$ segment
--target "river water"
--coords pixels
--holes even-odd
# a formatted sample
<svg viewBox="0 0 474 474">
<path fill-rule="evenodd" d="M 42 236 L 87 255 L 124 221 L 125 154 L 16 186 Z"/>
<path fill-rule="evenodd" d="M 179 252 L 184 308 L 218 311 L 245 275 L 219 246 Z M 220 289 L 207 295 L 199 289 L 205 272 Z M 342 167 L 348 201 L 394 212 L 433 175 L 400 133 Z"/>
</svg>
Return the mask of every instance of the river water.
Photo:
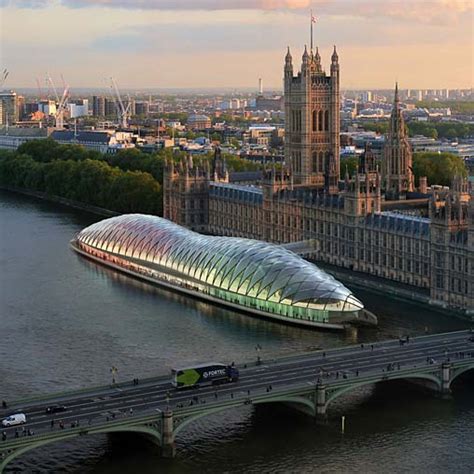
<svg viewBox="0 0 474 474">
<path fill-rule="evenodd" d="M 320 332 L 281 325 L 239 314 L 158 289 L 85 260 L 68 249 L 68 241 L 81 229 L 100 219 L 96 216 L 7 192 L 0 192 L 0 399 L 10 399 L 110 382 L 110 366 L 117 366 L 119 380 L 166 373 L 172 366 L 211 360 L 226 361 L 256 359 L 255 345 L 261 345 L 261 359 L 312 349 L 410 335 L 467 328 L 466 323 L 426 308 L 357 290 L 356 294 L 379 318 L 379 327 L 351 333 Z M 177 457 L 173 460 L 162 460 L 153 448 L 130 436 L 111 438 L 97 435 L 32 451 L 11 464 L 10 472 L 131 473 L 306 472 L 474 472 L 474 381 L 468 377 L 455 384 L 453 400 L 442 401 L 401 382 L 362 389 L 343 397 L 329 408 L 329 425 L 318 427 L 308 417 L 277 405 L 246 407 L 199 420 L 182 432 L 177 440 Z M 339 428 L 341 414 L 346 415 L 346 432 L 342 435 Z"/>
</svg>

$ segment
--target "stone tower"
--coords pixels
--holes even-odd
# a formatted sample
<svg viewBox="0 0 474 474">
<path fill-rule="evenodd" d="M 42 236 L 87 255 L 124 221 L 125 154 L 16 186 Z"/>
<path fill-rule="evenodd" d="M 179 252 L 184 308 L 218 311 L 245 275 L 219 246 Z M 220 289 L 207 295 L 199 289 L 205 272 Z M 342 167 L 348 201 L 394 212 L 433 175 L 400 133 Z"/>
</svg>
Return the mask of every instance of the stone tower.
<svg viewBox="0 0 474 474">
<path fill-rule="evenodd" d="M 406 192 L 413 192 L 414 188 L 414 180 L 412 168 L 412 153 L 410 144 L 409 144 L 404 121 L 401 111 L 398 92 L 398 83 L 396 83 L 394 103 L 391 115 L 388 132 L 384 149 L 384 183 L 386 199 L 394 200 L 406 197 Z"/>
<path fill-rule="evenodd" d="M 208 216 L 210 171 L 208 162 L 206 161 L 203 167 L 195 166 L 190 155 L 181 159 L 176 166 L 172 158 L 166 161 L 164 169 L 163 184 L 163 216 L 171 221 L 199 232 L 206 232 L 208 224 Z"/>
<path fill-rule="evenodd" d="M 472 230 L 470 226 L 473 208 L 467 180 L 459 176 L 455 176 L 450 190 L 435 190 L 430 200 L 430 213 L 431 223 L 430 227 L 432 271 L 431 276 L 431 298 L 443 305 L 447 305 L 470 308 L 474 308 L 474 286 L 470 277 L 474 263 L 474 257 L 471 239 Z"/>
<path fill-rule="evenodd" d="M 340 114 L 339 69 L 338 56 L 335 47 L 331 60 L 330 75 L 326 75 L 321 65 L 321 58 L 317 48 L 315 54 L 309 53 L 305 47 L 300 71 L 294 77 L 292 58 L 289 48 L 285 59 L 284 74 L 285 114 L 285 156 L 294 177 L 294 186 L 313 186 L 319 188 L 325 187 L 328 193 L 333 194 L 338 193 L 339 169 L 339 152 Z"/>
</svg>

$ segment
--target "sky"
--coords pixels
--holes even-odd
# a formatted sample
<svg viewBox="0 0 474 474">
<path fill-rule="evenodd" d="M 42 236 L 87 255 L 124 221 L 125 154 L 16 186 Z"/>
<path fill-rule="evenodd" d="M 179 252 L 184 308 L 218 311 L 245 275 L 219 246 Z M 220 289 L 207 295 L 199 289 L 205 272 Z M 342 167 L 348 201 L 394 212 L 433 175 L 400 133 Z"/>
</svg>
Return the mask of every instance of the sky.
<svg viewBox="0 0 474 474">
<path fill-rule="evenodd" d="M 327 72 L 333 45 L 337 45 L 341 69 L 342 89 L 391 88 L 397 80 L 402 88 L 471 88 L 474 76 L 474 0 L 153 0 L 0 0 L 0 66 L 10 71 L 5 87 L 36 87 L 36 79 L 43 83 L 47 72 L 59 83 L 61 75 L 71 87 L 106 87 L 113 76 L 121 88 L 171 88 L 256 87 L 261 76 L 265 89 L 281 89 L 284 57 L 288 45 L 291 49 L 295 68 L 300 66 L 304 45 L 309 44 L 310 9 L 316 18 L 314 37 Z"/>
</svg>

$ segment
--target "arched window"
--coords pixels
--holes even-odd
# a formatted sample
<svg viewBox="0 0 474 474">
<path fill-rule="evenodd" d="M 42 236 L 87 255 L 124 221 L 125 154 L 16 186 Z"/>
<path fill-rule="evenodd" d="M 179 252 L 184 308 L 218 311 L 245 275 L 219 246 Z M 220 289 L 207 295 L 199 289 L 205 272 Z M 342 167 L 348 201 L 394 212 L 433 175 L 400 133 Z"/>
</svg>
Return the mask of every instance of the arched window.
<svg viewBox="0 0 474 474">
<path fill-rule="evenodd" d="M 318 130 L 321 131 L 323 130 L 323 113 L 321 109 L 318 114 Z"/>
<path fill-rule="evenodd" d="M 329 112 L 327 109 L 325 112 L 325 131 L 329 131 Z"/>
<path fill-rule="evenodd" d="M 318 156 L 317 152 L 314 151 L 312 154 L 312 169 L 313 173 L 317 173 L 318 171 Z M 313 115 L 315 115 L 315 112 L 313 112 Z"/>
<path fill-rule="evenodd" d="M 313 132 L 317 131 L 317 114 L 316 110 L 313 110 L 312 115 L 312 130 Z"/>
<path fill-rule="evenodd" d="M 318 166 L 319 164 L 319 172 L 322 173 L 324 172 L 324 154 L 325 153 L 321 152 L 319 154 Z"/>
</svg>

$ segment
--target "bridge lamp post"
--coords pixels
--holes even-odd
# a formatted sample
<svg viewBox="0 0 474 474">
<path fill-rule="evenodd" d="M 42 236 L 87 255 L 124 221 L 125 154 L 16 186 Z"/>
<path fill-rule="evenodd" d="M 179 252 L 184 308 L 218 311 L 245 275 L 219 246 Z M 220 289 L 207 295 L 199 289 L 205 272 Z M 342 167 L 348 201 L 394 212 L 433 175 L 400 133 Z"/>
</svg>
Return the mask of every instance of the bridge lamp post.
<svg viewBox="0 0 474 474">
<path fill-rule="evenodd" d="M 261 361 L 260 355 L 259 354 L 262 349 L 261 345 L 259 344 L 258 343 L 255 347 L 256 352 L 257 356 L 257 358 L 256 365 L 260 365 Z"/>
<path fill-rule="evenodd" d="M 114 366 L 112 366 L 110 370 L 110 372 L 112 375 L 112 384 L 113 386 L 116 382 L 116 374 L 118 373 L 118 369 Z"/>
</svg>

